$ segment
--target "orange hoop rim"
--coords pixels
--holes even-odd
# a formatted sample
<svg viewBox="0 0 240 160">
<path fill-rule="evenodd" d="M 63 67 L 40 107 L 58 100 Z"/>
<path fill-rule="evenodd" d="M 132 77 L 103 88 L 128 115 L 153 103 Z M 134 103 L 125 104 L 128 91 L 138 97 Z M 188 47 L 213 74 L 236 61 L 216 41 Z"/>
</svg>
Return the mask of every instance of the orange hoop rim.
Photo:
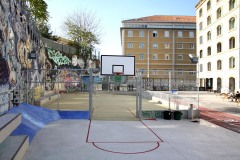
<svg viewBox="0 0 240 160">
<path fill-rule="evenodd" d="M 121 72 L 115 72 L 112 74 L 117 75 L 123 75 L 125 73 Z"/>
</svg>

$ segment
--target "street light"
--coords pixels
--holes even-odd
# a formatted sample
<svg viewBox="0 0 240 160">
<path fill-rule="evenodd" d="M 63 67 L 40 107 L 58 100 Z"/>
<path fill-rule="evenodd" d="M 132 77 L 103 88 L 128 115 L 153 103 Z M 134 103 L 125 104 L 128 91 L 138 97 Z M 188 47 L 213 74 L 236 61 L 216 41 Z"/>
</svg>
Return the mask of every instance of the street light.
<svg viewBox="0 0 240 160">
<path fill-rule="evenodd" d="M 198 98 L 198 111 L 200 111 L 199 108 L 199 86 L 200 88 L 199 84 L 200 86 L 199 74 L 200 66 L 199 61 L 199 57 L 195 57 L 191 54 L 189 54 L 189 57 L 192 64 L 198 64 L 197 80 L 197 84 Z"/>
</svg>

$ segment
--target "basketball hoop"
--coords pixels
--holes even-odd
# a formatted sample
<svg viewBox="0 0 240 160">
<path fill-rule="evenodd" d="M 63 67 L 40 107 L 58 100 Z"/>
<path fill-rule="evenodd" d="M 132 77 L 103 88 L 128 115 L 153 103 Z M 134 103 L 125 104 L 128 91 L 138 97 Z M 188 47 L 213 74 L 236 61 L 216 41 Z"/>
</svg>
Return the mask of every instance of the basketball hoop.
<svg viewBox="0 0 240 160">
<path fill-rule="evenodd" d="M 112 74 L 119 76 L 119 75 L 123 75 L 123 72 L 115 72 Z"/>
<path fill-rule="evenodd" d="M 114 73 L 114 78 L 115 82 L 121 82 L 122 80 L 122 76 L 120 75 L 123 75 L 123 72 L 114 72 L 113 75 Z"/>
</svg>

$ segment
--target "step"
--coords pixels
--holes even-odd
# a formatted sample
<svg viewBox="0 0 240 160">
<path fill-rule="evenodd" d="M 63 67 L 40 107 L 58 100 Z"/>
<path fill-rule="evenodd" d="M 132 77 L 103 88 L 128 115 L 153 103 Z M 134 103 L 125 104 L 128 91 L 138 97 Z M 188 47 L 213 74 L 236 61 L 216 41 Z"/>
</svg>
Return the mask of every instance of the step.
<svg viewBox="0 0 240 160">
<path fill-rule="evenodd" d="M 6 139 L 4 138 L 6 138 L 20 125 L 21 121 L 21 114 L 5 114 L 0 117 L 0 143 Z"/>
<path fill-rule="evenodd" d="M 0 142 L 0 159 L 3 160 L 23 160 L 25 154 L 29 146 L 29 141 L 28 136 L 24 135 L 20 136 L 10 136 L 5 139 L 1 144 Z"/>
<path fill-rule="evenodd" d="M 44 96 L 34 101 L 34 105 L 41 106 L 48 103 L 54 101 L 52 100 L 56 100 L 59 99 L 57 98 L 61 96 L 57 94 L 51 94 L 53 95 Z"/>
<path fill-rule="evenodd" d="M 48 96 L 56 94 L 55 93 L 55 91 L 44 91 L 43 94 L 44 97 L 48 97 Z"/>
</svg>

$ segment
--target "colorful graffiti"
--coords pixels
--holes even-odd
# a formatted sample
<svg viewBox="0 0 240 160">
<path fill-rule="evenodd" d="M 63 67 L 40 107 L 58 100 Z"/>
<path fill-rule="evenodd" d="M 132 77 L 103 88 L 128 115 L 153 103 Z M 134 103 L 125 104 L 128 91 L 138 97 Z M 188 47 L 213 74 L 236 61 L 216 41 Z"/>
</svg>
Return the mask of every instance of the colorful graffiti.
<svg viewBox="0 0 240 160">
<path fill-rule="evenodd" d="M 53 60 L 55 64 L 59 65 L 57 66 L 65 65 L 69 65 L 71 63 L 70 59 L 65 55 L 64 57 L 60 51 L 56 51 L 51 49 L 47 49 L 48 54 L 49 58 Z"/>
<path fill-rule="evenodd" d="M 45 51 L 44 46 L 40 39 L 40 36 L 37 32 L 35 23 L 32 20 L 31 22 L 29 13 L 24 10 L 24 3 L 20 0 L 1 0 L 0 3 L 0 66 L 0 99 L 5 99 L 4 101 L 0 101 L 0 115 L 5 112 L 15 104 L 9 99 L 10 92 L 16 89 L 20 89 L 21 87 L 25 87 L 21 81 L 21 77 L 23 76 L 21 72 L 22 69 L 37 69 L 33 73 L 28 75 L 30 79 L 39 79 L 43 78 L 42 72 L 37 70 L 42 68 L 43 68 L 45 61 Z M 37 54 L 37 59 L 34 60 L 28 59 L 28 53 L 34 50 Z M 37 84 L 32 84 L 30 88 L 35 86 Z"/>
</svg>

